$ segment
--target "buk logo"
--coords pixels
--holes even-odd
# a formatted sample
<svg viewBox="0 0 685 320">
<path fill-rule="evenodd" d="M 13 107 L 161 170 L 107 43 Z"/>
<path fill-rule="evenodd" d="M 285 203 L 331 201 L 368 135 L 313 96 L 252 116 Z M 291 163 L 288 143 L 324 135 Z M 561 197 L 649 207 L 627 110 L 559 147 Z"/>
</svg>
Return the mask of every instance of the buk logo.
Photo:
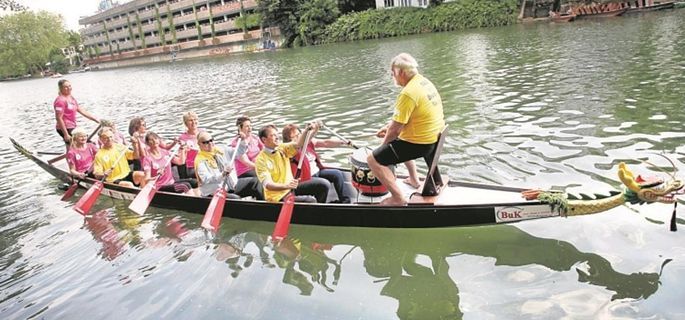
<svg viewBox="0 0 685 320">
<path fill-rule="evenodd" d="M 497 213 L 499 218 L 503 220 L 512 219 L 522 219 L 521 213 L 522 209 L 518 207 L 508 207 L 502 209 Z"/>
</svg>

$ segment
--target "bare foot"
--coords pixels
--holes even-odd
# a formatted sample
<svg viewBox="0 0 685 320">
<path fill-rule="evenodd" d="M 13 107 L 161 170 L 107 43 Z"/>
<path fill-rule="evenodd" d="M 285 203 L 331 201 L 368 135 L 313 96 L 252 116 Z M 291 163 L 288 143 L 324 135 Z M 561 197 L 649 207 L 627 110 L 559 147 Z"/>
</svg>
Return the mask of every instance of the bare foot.
<svg viewBox="0 0 685 320">
<path fill-rule="evenodd" d="M 391 196 L 382 200 L 380 203 L 381 205 L 390 206 L 402 206 L 407 205 L 407 201 L 403 198 L 398 198 L 400 199 Z"/>
<path fill-rule="evenodd" d="M 418 189 L 420 186 L 420 182 L 417 180 L 413 180 L 409 177 L 408 177 L 404 179 L 403 178 L 402 182 L 416 189 Z"/>
</svg>

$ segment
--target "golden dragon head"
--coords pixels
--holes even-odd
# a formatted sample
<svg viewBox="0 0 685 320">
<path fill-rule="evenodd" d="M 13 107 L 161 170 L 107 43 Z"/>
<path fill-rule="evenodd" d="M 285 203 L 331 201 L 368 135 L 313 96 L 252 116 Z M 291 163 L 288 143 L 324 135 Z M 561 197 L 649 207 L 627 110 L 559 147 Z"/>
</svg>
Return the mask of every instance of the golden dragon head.
<svg viewBox="0 0 685 320">
<path fill-rule="evenodd" d="M 626 188 L 624 195 L 626 201 L 633 203 L 652 203 L 657 202 L 670 204 L 676 201 L 675 195 L 683 194 L 683 190 L 684 184 L 682 180 L 677 179 L 672 175 L 670 181 L 664 181 L 664 179 L 656 177 L 646 179 L 640 176 L 635 177 L 631 171 L 626 166 L 622 161 L 619 165 L 618 174 L 619 178 Z"/>
</svg>

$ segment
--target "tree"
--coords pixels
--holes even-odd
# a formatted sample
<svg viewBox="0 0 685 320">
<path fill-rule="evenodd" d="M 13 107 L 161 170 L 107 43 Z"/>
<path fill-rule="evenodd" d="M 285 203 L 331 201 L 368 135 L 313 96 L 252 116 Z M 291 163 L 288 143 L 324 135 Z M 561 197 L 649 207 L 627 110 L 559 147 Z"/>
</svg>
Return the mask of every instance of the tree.
<svg viewBox="0 0 685 320">
<path fill-rule="evenodd" d="M 287 47 L 291 46 L 298 35 L 299 31 L 298 25 L 300 16 L 299 12 L 302 0 L 258 0 L 258 6 L 256 10 L 260 13 L 264 26 L 276 26 L 280 29 L 283 40 L 283 45 Z"/>
<path fill-rule="evenodd" d="M 299 28 L 299 33 L 296 44 L 309 45 L 319 44 L 323 37 L 326 26 L 333 23 L 337 19 L 340 14 L 336 0 L 310 0 L 303 4 L 300 11 L 301 13 Z"/>
<path fill-rule="evenodd" d="M 3 17 L 0 21 L 0 62 L 0 76 L 4 77 L 21 75 L 42 71 L 46 63 L 50 61 L 50 54 L 54 49 L 58 49 L 67 45 L 67 37 L 61 16 L 42 11 L 37 13 L 30 11 L 22 11 Z"/>
<path fill-rule="evenodd" d="M 0 10 L 1 8 L 3 12 L 9 9 L 9 11 L 26 11 L 27 9 L 26 7 L 12 0 L 0 0 Z"/>
<path fill-rule="evenodd" d="M 376 8 L 375 0 L 338 0 L 338 7 L 341 13 L 344 14 L 351 12 L 356 12 L 363 11 Z"/>
<path fill-rule="evenodd" d="M 445 1 L 443 0 L 429 0 L 429 5 L 427 6 L 431 7 L 435 7 L 440 5 Z"/>
</svg>

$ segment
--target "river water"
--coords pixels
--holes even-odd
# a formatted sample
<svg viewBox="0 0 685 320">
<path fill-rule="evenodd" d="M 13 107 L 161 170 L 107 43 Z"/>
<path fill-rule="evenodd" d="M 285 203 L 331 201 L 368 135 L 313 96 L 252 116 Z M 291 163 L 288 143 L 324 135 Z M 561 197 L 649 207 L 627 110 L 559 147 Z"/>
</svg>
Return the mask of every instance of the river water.
<svg viewBox="0 0 685 320">
<path fill-rule="evenodd" d="M 59 182 L 15 151 L 8 140 L 12 136 L 30 149 L 60 151 L 51 104 L 57 93 L 56 78 L 0 83 L 0 118 L 7 128 L 0 133 L 0 314 L 4 318 L 94 318 L 367 319 L 624 318 L 681 319 L 685 317 L 685 233 L 667 231 L 672 205 L 622 206 L 598 215 L 537 220 L 509 225 L 419 230 L 308 227 L 294 225 L 284 246 L 275 248 L 266 241 L 273 224 L 223 219 L 220 232 L 212 238 L 199 227 L 201 215 L 152 208 L 141 218 L 127 210 L 128 202 L 101 197 L 96 205 L 97 215 L 87 220 L 70 209 L 82 191 L 69 202 L 60 202 Z M 226 141 L 238 113 L 251 116 L 256 127 L 269 123 L 303 122 L 317 118 L 361 145 L 378 145 L 373 132 L 390 117 L 397 90 L 388 73 L 388 60 L 406 50 L 419 60 L 421 72 L 435 83 L 442 95 L 450 131 L 442 158 L 443 170 L 454 180 L 603 193 L 618 188 L 617 165 L 624 160 L 635 173 L 668 176 L 639 160 L 647 160 L 668 173 L 672 166 L 657 153 L 671 158 L 682 171 L 685 154 L 685 9 L 646 15 L 564 24 L 539 24 L 426 35 L 188 61 L 69 75 L 77 100 L 97 115 L 115 120 L 124 133 L 131 116 L 142 115 L 153 130 L 172 136 L 182 131 L 181 113 L 192 109 L 199 114 L 201 125 Z M 350 149 L 324 150 L 325 162 L 346 166 Z M 685 229 L 682 207 L 678 211 L 678 228 Z"/>
</svg>

